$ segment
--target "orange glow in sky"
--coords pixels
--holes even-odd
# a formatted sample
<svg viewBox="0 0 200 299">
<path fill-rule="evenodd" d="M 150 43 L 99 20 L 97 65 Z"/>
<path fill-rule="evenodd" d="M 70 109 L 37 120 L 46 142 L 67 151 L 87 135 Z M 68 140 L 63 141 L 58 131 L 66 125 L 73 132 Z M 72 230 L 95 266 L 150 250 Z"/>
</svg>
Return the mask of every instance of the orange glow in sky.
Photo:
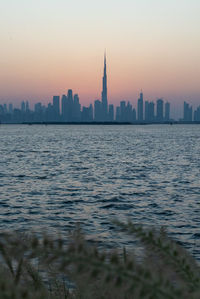
<svg viewBox="0 0 200 299">
<path fill-rule="evenodd" d="M 82 104 L 87 104 L 101 97 L 101 89 L 103 70 L 103 59 L 104 47 L 107 51 L 108 75 L 108 90 L 109 102 L 117 104 L 121 100 L 129 100 L 135 104 L 137 100 L 138 94 L 142 88 L 148 100 L 162 97 L 175 103 L 181 103 L 185 100 L 198 104 L 200 103 L 200 89 L 199 85 L 200 71 L 200 0 L 173 0 L 164 1 L 152 0 L 122 1 L 116 0 L 104 1 L 78 0 L 74 1 L 54 0 L 45 0 L 37 1 L 29 0 L 27 1 L 6 1 L 0 4 L 1 17 L 0 22 L 0 63 L 1 67 L 0 78 L 0 102 L 18 102 L 25 100 L 36 102 L 41 101 L 45 103 L 51 101 L 53 95 L 63 95 L 70 88 L 79 95 Z"/>
</svg>

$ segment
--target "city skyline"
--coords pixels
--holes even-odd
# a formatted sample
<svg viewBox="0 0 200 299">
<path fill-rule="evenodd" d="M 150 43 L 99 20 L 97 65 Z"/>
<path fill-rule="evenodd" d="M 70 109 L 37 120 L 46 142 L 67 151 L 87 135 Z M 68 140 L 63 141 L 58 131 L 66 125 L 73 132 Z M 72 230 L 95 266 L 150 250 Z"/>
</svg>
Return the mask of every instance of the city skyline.
<svg viewBox="0 0 200 299">
<path fill-rule="evenodd" d="M 119 123 L 172 123 L 175 121 L 171 116 L 170 102 L 164 102 L 162 98 L 157 99 L 156 104 L 152 101 L 144 100 L 144 96 L 142 90 L 141 91 L 137 103 L 137 108 L 132 105 L 129 101 L 120 100 L 120 105 L 115 107 L 113 104 L 109 104 L 108 100 L 107 77 L 107 68 L 106 51 L 104 54 L 104 62 L 102 82 L 101 100 L 97 99 L 87 107 L 80 104 L 78 94 L 73 94 L 72 89 L 68 89 L 68 93 L 61 96 L 57 95 L 53 95 L 53 101 L 44 106 L 41 102 L 35 104 L 34 111 L 30 109 L 29 101 L 21 101 L 21 110 L 14 107 L 12 103 L 0 105 L 0 122 L 7 123 L 46 123 L 50 122 L 57 123 L 88 123 L 92 122 L 107 123 L 107 122 L 112 123 L 114 122 Z M 182 122 L 200 122 L 200 107 L 199 105 L 193 114 L 193 107 L 186 102 L 184 102 L 183 111 L 183 117 L 178 120 Z"/>
<path fill-rule="evenodd" d="M 109 102 L 117 106 L 122 99 L 128 100 L 136 106 L 138 93 L 142 87 L 150 102 L 160 97 L 169 101 L 177 115 L 181 115 L 183 101 L 190 102 L 194 107 L 198 106 L 200 95 L 199 84 L 200 68 L 199 64 L 200 42 L 200 22 L 198 14 L 200 7 L 199 1 L 173 0 L 163 2 L 156 0 L 117 1 L 101 2 L 87 0 L 83 1 L 43 0 L 38 3 L 30 0 L 22 2 L 6 1 L 1 3 L 0 34 L 1 50 L 0 61 L 1 65 L 0 84 L 0 103 L 12 101 L 16 104 L 27 100 L 31 103 L 41 102 L 47 104 L 53 94 L 61 94 L 68 88 L 78 91 L 81 101 L 85 106 L 98 97 L 101 86 L 100 79 L 102 72 L 101 58 L 104 47 L 106 47 L 109 60 L 108 76 L 109 80 L 109 88 L 108 92 Z"/>
<path fill-rule="evenodd" d="M 137 103 L 137 107 L 135 107 L 128 101 L 120 100 L 120 105 L 115 107 L 114 105 L 109 103 L 107 90 L 107 66 L 106 51 L 104 54 L 104 61 L 102 81 L 102 85 L 101 100 L 98 99 L 86 106 L 81 106 L 78 94 L 73 94 L 73 89 L 68 89 L 68 93 L 61 96 L 57 95 L 53 95 L 53 100 L 46 106 L 40 102 L 36 103 L 33 110 L 30 109 L 30 105 L 28 101 L 22 101 L 20 109 L 15 108 L 12 103 L 0 105 L 0 122 L 5 123 L 46 123 L 50 122 L 57 123 L 88 123 L 92 122 L 107 123 L 107 122 L 112 123 L 114 122 L 119 123 L 172 123 L 175 121 L 171 116 L 171 106 L 168 101 L 164 102 L 162 98 L 157 99 L 156 102 L 145 100 L 142 90 L 141 91 Z M 181 122 L 200 122 L 200 104 L 193 113 L 193 107 L 188 103 L 184 101 L 183 112 L 183 117 L 178 120 Z"/>
<path fill-rule="evenodd" d="M 92 102 L 94 103 L 89 103 L 88 107 L 80 104 L 78 94 L 73 94 L 73 89 L 68 89 L 68 93 L 61 96 L 57 95 L 53 95 L 53 101 L 48 103 L 46 107 L 42 102 L 36 102 L 32 110 L 29 101 L 22 101 L 20 104 L 20 110 L 11 103 L 7 104 L 0 105 L 0 121 L 5 122 L 15 122 L 19 123 L 24 122 L 88 122 L 126 122 L 133 123 L 137 122 L 141 123 L 146 122 L 146 123 L 159 122 L 168 122 L 176 120 L 191 121 L 200 121 L 200 106 L 198 105 L 193 115 L 193 107 L 188 102 L 184 101 L 182 117 L 174 118 L 169 101 L 164 101 L 163 98 L 157 98 L 155 103 L 144 98 L 143 91 L 141 90 L 137 103 L 137 107 L 133 105 L 130 101 L 121 100 L 118 106 L 109 103 L 108 99 L 107 76 L 107 63 L 106 50 L 104 53 L 104 61 L 102 83 L 101 100 L 97 99 Z M 34 115 L 30 114 L 34 111 Z"/>
</svg>

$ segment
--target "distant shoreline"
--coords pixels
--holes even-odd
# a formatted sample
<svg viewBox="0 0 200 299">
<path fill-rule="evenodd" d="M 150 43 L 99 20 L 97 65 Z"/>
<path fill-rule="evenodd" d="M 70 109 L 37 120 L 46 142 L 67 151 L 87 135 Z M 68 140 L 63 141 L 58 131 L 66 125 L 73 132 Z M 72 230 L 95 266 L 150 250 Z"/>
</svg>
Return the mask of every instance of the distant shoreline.
<svg viewBox="0 0 200 299">
<path fill-rule="evenodd" d="M 173 125 L 188 124 L 186 125 L 200 124 L 200 121 L 194 121 L 190 122 L 182 121 L 170 121 L 168 122 L 127 122 L 31 122 L 13 123 L 0 123 L 0 124 L 13 125 L 17 125 L 15 124 L 22 125 L 159 125 Z"/>
</svg>

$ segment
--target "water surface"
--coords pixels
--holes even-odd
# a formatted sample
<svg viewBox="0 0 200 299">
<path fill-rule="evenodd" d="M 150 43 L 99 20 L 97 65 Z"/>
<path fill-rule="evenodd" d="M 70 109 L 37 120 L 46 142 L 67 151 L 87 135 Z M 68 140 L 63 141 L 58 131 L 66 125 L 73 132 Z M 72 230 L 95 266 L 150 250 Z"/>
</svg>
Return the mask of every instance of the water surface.
<svg viewBox="0 0 200 299">
<path fill-rule="evenodd" d="M 68 126 L 50 125 L 46 126 L 42 125 L 29 126 L 23 125 L 0 125 L 0 229 L 7 229 L 32 230 L 39 231 L 45 229 L 50 232 L 65 231 L 74 227 L 75 223 L 79 222 L 88 235 L 111 246 L 120 246 L 127 245 L 131 239 L 122 236 L 114 230 L 111 220 L 116 217 L 121 220 L 131 219 L 135 223 L 141 223 L 158 227 L 165 225 L 173 237 L 181 242 L 196 256 L 200 259 L 200 134 L 200 125 L 188 125 L 108 126 L 66 125 Z"/>
</svg>

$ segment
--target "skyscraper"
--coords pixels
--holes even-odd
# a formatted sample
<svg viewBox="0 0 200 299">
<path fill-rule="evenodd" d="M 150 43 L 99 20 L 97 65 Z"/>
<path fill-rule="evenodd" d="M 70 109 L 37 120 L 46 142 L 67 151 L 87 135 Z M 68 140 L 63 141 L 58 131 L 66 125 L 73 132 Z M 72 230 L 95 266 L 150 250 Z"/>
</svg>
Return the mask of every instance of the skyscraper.
<svg viewBox="0 0 200 299">
<path fill-rule="evenodd" d="M 26 100 L 25 107 L 26 112 L 29 112 L 29 102 L 27 101 Z"/>
<path fill-rule="evenodd" d="M 58 96 L 53 96 L 53 112 L 54 114 L 53 121 L 57 121 L 59 120 L 60 112 L 60 105 L 59 101 L 60 97 Z"/>
<path fill-rule="evenodd" d="M 162 99 L 158 99 L 157 102 L 157 120 L 158 122 L 162 122 L 163 120 L 163 100 Z"/>
<path fill-rule="evenodd" d="M 25 111 L 25 102 L 23 100 L 21 103 L 21 110 L 23 114 Z"/>
<path fill-rule="evenodd" d="M 165 104 L 165 121 L 169 121 L 170 119 L 170 104 L 171 103 L 167 102 Z"/>
<path fill-rule="evenodd" d="M 67 119 L 68 121 L 72 121 L 73 119 L 73 93 L 72 89 L 68 89 L 67 100 Z"/>
<path fill-rule="evenodd" d="M 109 105 L 108 119 L 110 122 L 114 121 L 114 105 L 112 104 Z"/>
<path fill-rule="evenodd" d="M 193 113 L 192 108 L 193 107 L 188 104 L 189 103 L 184 102 L 184 115 L 183 120 L 186 121 L 192 121 Z"/>
<path fill-rule="evenodd" d="M 75 94 L 74 96 L 73 111 L 73 121 L 78 122 L 80 122 L 81 118 L 81 106 L 79 102 L 79 98 L 78 94 Z"/>
<path fill-rule="evenodd" d="M 13 104 L 11 102 L 9 105 L 9 113 L 12 114 L 13 112 Z"/>
<path fill-rule="evenodd" d="M 103 80 L 102 84 L 103 82 L 102 91 L 102 107 L 103 121 L 106 121 L 108 117 L 107 118 L 108 112 L 108 108 L 107 91 L 107 78 L 106 61 L 106 54 L 104 54 L 104 69 Z"/>
<path fill-rule="evenodd" d="M 196 110 L 194 112 L 194 121 L 200 121 L 200 106 L 198 106 Z"/>
<path fill-rule="evenodd" d="M 62 95 L 61 106 L 62 104 L 62 120 L 66 122 L 67 120 L 67 96 L 66 95 Z"/>
<path fill-rule="evenodd" d="M 94 120 L 98 122 L 98 121 L 102 121 L 102 104 L 100 100 L 95 100 L 94 105 Z"/>
<path fill-rule="evenodd" d="M 148 122 L 149 120 L 149 102 L 147 101 L 145 101 L 145 121 Z"/>
<path fill-rule="evenodd" d="M 140 96 L 140 98 L 138 100 L 138 121 L 143 121 L 143 94 L 141 91 Z"/>
<path fill-rule="evenodd" d="M 150 102 L 148 106 L 149 121 L 152 121 L 150 122 L 155 121 L 154 108 L 155 104 L 154 106 L 154 102 Z"/>
</svg>

